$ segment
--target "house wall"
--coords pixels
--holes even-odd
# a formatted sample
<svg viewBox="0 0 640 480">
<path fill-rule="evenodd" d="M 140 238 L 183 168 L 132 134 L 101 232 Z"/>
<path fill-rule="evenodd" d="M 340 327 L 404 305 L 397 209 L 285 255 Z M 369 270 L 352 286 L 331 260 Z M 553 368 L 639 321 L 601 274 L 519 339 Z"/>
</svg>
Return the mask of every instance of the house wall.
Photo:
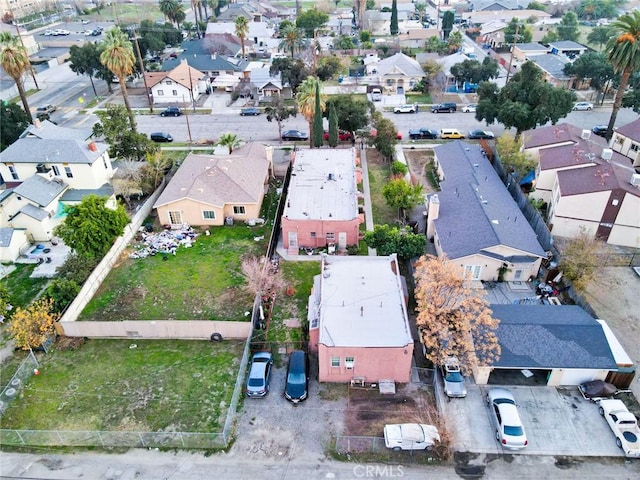
<svg viewBox="0 0 640 480">
<path fill-rule="evenodd" d="M 27 249 L 30 243 L 27 237 L 26 231 L 22 229 L 15 229 L 12 234 L 11 241 L 9 245 L 0 249 L 0 262 L 7 263 L 12 263 L 20 256 L 21 252 Z"/>
<path fill-rule="evenodd" d="M 170 104 L 189 105 L 191 101 L 190 89 L 169 79 L 166 79 L 152 87 L 153 104 Z M 200 95 L 200 91 L 199 82 L 195 81 L 193 83 L 193 94 L 194 100 L 198 99 Z"/>
<path fill-rule="evenodd" d="M 294 220 L 286 218 L 282 218 L 281 222 L 284 248 L 289 248 L 289 232 L 297 232 L 298 247 L 318 248 L 323 247 L 330 243 L 338 244 L 340 231 L 347 233 L 347 245 L 354 245 L 358 243 L 359 225 L 361 222 L 360 216 L 351 220 L 337 221 L 309 220 Z M 334 233 L 334 240 L 327 240 L 326 233 Z M 315 232 L 315 236 L 310 235 Z"/>
<path fill-rule="evenodd" d="M 498 270 L 502 267 L 503 263 L 501 260 L 492 258 L 485 255 L 478 254 L 451 260 L 460 269 L 460 275 L 462 275 L 465 266 L 480 266 L 480 277 L 472 279 L 478 281 L 496 281 L 498 278 Z M 531 277 L 536 277 L 540 268 L 541 258 L 530 264 L 516 264 L 508 263 L 508 271 L 504 273 L 503 281 L 526 281 Z M 492 248 L 487 250 L 504 256 L 521 255 L 525 253 L 504 247 L 502 248 Z"/>
<path fill-rule="evenodd" d="M 413 348 L 413 342 L 403 347 L 383 348 L 357 347 L 331 347 L 321 344 L 318 349 L 319 377 L 319 382 L 348 382 L 355 377 L 365 377 L 367 382 L 378 382 L 382 380 L 392 380 L 399 383 L 408 383 L 410 379 Z M 346 369 L 344 359 L 348 356 L 354 357 L 354 369 Z M 340 357 L 340 367 L 331 367 L 331 357 Z"/>
<path fill-rule="evenodd" d="M 636 248 L 640 248 L 640 197 L 625 193 L 620 210 L 617 215 L 616 220 L 608 239 L 608 243 L 616 245 L 626 246 Z"/>
<path fill-rule="evenodd" d="M 585 382 L 595 380 L 605 380 L 608 373 L 608 370 L 582 369 L 565 369 L 559 368 L 552 370 L 547 383 L 548 386 L 579 385 Z"/>
<path fill-rule="evenodd" d="M 178 211 L 182 213 L 182 221 L 194 226 L 219 226 L 224 224 L 226 217 L 233 217 L 235 221 L 244 221 L 250 219 L 254 219 L 259 217 L 262 200 L 257 204 L 229 204 L 222 207 L 218 207 L 188 199 L 180 200 L 157 208 L 159 221 L 163 224 L 171 224 L 169 212 Z M 243 215 L 233 213 L 233 206 L 245 206 L 245 214 Z M 204 219 L 202 211 L 215 211 L 215 219 Z"/>
<path fill-rule="evenodd" d="M 629 158 L 634 166 L 640 165 L 640 142 L 631 140 L 631 138 L 615 133 L 611 142 L 611 148 L 615 151 Z"/>
<path fill-rule="evenodd" d="M 26 230 L 32 238 L 31 240 L 37 242 L 45 242 L 50 241 L 53 236 L 53 229 L 60 223 L 61 219 L 54 219 L 50 217 L 43 220 L 39 221 L 25 214 L 20 214 L 12 220 L 11 225 L 12 227 Z"/>
</svg>

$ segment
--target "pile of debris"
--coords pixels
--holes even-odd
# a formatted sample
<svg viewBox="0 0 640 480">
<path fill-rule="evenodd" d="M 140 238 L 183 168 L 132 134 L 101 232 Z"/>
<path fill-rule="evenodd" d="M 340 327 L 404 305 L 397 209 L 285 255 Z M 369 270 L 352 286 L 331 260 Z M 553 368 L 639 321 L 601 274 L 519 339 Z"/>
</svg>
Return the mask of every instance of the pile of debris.
<svg viewBox="0 0 640 480">
<path fill-rule="evenodd" d="M 186 248 L 190 248 L 198 235 L 189 224 L 184 224 L 178 229 L 173 230 L 168 229 L 155 233 L 147 233 L 144 227 L 141 228 L 142 244 L 133 252 L 128 256 L 131 258 L 144 258 L 158 254 L 168 255 L 169 254 L 175 255 L 179 247 L 182 246 Z"/>
</svg>

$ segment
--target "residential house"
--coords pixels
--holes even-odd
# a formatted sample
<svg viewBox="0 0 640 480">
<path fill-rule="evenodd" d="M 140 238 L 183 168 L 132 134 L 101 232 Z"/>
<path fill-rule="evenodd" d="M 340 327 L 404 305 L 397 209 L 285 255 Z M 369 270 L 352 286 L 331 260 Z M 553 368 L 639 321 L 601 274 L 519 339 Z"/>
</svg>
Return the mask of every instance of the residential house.
<svg viewBox="0 0 640 480">
<path fill-rule="evenodd" d="M 217 155 L 203 155 L 191 153 L 186 157 L 157 200 L 154 205 L 161 223 L 173 226 L 180 226 L 185 223 L 195 226 L 217 226 L 234 221 L 253 221 L 259 217 L 264 195 L 267 187 L 272 156 L 272 148 L 256 143 L 248 143 L 234 150 L 231 154 Z"/>
<path fill-rule="evenodd" d="M 408 29 L 406 33 L 399 34 L 398 37 L 400 44 L 403 48 L 415 48 L 422 49 L 429 37 L 438 36 L 440 32 L 435 28 L 421 28 Z"/>
<path fill-rule="evenodd" d="M 551 18 L 552 14 L 538 10 L 530 10 L 526 9 L 520 10 L 514 10 L 504 9 L 502 10 L 489 10 L 466 12 L 462 13 L 462 18 L 467 20 L 468 24 L 473 26 L 486 24 L 492 21 L 499 20 L 508 23 L 514 18 L 515 18 L 521 21 L 526 21 L 530 19 L 535 19 L 539 22 L 543 22 Z"/>
<path fill-rule="evenodd" d="M 210 33 L 205 34 L 204 45 L 208 51 L 229 57 L 241 58 L 242 54 L 242 48 L 240 39 L 233 33 Z M 249 40 L 245 38 L 245 51 L 247 47 L 251 48 L 251 44 Z M 214 25 L 210 23 L 207 25 Z"/>
<path fill-rule="evenodd" d="M 527 43 L 520 43 L 514 44 L 512 48 L 513 60 L 518 62 L 522 62 L 526 61 L 528 57 L 542 55 L 546 55 L 551 52 L 550 48 L 536 42 L 531 42 Z"/>
<path fill-rule="evenodd" d="M 277 10 L 268 3 L 266 2 L 244 2 L 242 3 L 232 3 L 216 17 L 216 22 L 223 23 L 234 22 L 238 16 L 243 16 L 250 22 L 262 22 L 270 19 L 277 18 Z"/>
<path fill-rule="evenodd" d="M 550 53 L 554 55 L 561 55 L 573 60 L 588 50 L 588 48 L 574 41 L 568 40 L 560 41 L 553 42 L 549 44 Z"/>
<path fill-rule="evenodd" d="M 489 11 L 521 10 L 526 9 L 531 0 L 473 0 L 469 2 L 469 10 L 474 12 Z"/>
<path fill-rule="evenodd" d="M 154 105 L 189 105 L 197 101 L 201 94 L 207 90 L 206 75 L 200 71 L 188 65 L 187 60 L 183 59 L 178 66 L 167 72 L 145 72 L 145 76 L 146 84 L 150 91 Z"/>
<path fill-rule="evenodd" d="M 573 76 L 565 74 L 564 71 L 565 66 L 572 62 L 567 57 L 556 55 L 536 55 L 534 56 L 528 56 L 526 60 L 533 62 L 544 73 L 543 77 L 545 81 L 556 87 L 562 87 L 567 89 L 576 88 L 578 85 L 578 80 Z"/>
<path fill-rule="evenodd" d="M 377 66 L 377 74 L 374 75 L 375 81 L 379 84 L 384 86 L 386 90 L 391 91 L 395 93 L 402 94 L 410 90 L 425 77 L 425 73 L 419 63 L 410 57 L 400 52 L 380 61 Z"/>
<path fill-rule="evenodd" d="M 253 97 L 257 98 L 261 101 L 267 101 L 272 97 L 280 96 L 284 98 L 292 98 L 292 91 L 289 84 L 283 85 L 280 74 L 273 76 L 271 75 L 269 67 L 250 69 L 250 81 Z"/>
<path fill-rule="evenodd" d="M 0 227 L 0 263 L 13 263 L 22 253 L 26 251 L 30 245 L 26 230 L 17 228 L 7 227 Z M 0 271 L 3 269 L 0 265 Z"/>
<path fill-rule="evenodd" d="M 481 385 L 491 383 L 492 374 L 500 372 L 503 376 L 511 372 L 521 378 L 523 374 L 548 386 L 574 385 L 593 380 L 605 380 L 611 372 L 617 372 L 618 365 L 602 325 L 577 305 L 525 305 L 491 304 L 492 317 L 500 321 L 496 333 L 501 352 L 499 359 L 490 366 L 480 366 L 474 372 L 475 383 Z"/>
<path fill-rule="evenodd" d="M 359 159 L 355 148 L 339 149 L 299 149 L 295 154 L 286 204 L 281 219 L 283 246 L 293 254 L 297 254 L 299 248 L 338 247 L 339 250 L 345 250 L 347 245 L 358 245 L 359 224 L 363 222 L 363 216 L 359 213 L 357 184 L 362 181 L 362 173 L 357 166 Z"/>
<path fill-rule="evenodd" d="M 275 32 L 275 28 L 266 22 L 254 22 L 248 22 L 248 29 L 245 40 L 245 55 L 249 52 L 258 51 L 259 48 L 267 44 L 268 41 L 274 37 Z M 211 41 L 215 39 L 217 35 L 230 35 L 235 36 L 235 22 L 217 22 L 215 23 L 208 23 L 205 35 L 205 39 Z M 242 55 L 241 48 L 236 55 Z M 241 44 L 239 38 L 237 43 Z"/>
<path fill-rule="evenodd" d="M 451 68 L 455 65 L 470 59 L 466 55 L 460 52 L 455 53 L 442 57 L 437 57 L 435 61 L 441 66 L 440 71 L 436 74 L 434 83 L 443 86 L 445 92 L 454 93 L 458 91 L 458 82 L 455 76 L 452 75 Z"/>
<path fill-rule="evenodd" d="M 406 284 L 401 276 L 397 258 L 395 254 L 389 256 L 370 257 L 322 255 L 321 274 L 315 277 L 313 290 L 308 303 L 309 337 L 309 350 L 318 356 L 319 382 L 371 382 L 376 383 L 387 380 L 402 383 L 409 383 L 414 343 L 408 321 Z"/>
<path fill-rule="evenodd" d="M 632 165 L 640 174 L 640 118 L 634 121 L 621 127 L 614 131 L 610 145 L 613 150 L 630 159 Z"/>
<path fill-rule="evenodd" d="M 438 257 L 445 256 L 460 269 L 460 274 L 474 281 L 503 279 L 507 281 L 524 281 L 537 276 L 542 258 L 546 258 L 545 252 L 538 241 L 535 233 L 487 159 L 479 145 L 457 140 L 434 148 L 434 161 L 440 182 L 441 192 L 429 196 L 427 204 L 427 237 L 434 242 Z"/>
</svg>

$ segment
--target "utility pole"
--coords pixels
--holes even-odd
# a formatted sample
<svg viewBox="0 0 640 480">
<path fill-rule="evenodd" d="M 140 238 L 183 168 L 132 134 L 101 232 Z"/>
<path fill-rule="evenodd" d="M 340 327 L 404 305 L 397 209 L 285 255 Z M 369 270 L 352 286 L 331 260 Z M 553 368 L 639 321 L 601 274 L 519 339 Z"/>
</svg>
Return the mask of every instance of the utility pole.
<svg viewBox="0 0 640 480">
<path fill-rule="evenodd" d="M 509 64 L 508 66 L 506 79 L 505 84 L 508 83 L 511 72 L 511 70 L 513 59 L 514 54 L 513 51 L 514 47 L 517 42 L 517 39 L 520 25 L 518 22 L 516 25 L 516 29 L 514 34 L 513 43 L 511 47 L 511 52 Z"/>
<path fill-rule="evenodd" d="M 145 94 L 147 98 L 150 111 L 150 113 L 153 113 L 153 103 L 151 99 L 147 82 L 145 72 L 143 59 L 142 58 L 138 40 L 137 32 L 135 27 L 133 27 L 133 31 L 134 41 L 139 62 L 139 65 L 141 73 L 142 74 L 145 87 Z"/>
<path fill-rule="evenodd" d="M 316 73 L 316 62 L 317 38 L 317 29 L 314 29 L 313 44 L 312 49 L 313 47 L 313 75 L 317 74 Z"/>
</svg>

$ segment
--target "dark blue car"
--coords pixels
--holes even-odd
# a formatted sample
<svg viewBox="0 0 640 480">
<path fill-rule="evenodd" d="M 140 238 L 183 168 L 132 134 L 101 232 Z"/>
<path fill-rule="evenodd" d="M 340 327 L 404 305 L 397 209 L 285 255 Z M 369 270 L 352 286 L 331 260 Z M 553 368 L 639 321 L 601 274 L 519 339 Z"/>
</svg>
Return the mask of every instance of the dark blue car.
<svg viewBox="0 0 640 480">
<path fill-rule="evenodd" d="M 294 350 L 290 356 L 287 371 L 285 391 L 284 395 L 286 399 L 294 403 L 297 403 L 304 400 L 308 397 L 309 360 L 307 354 L 301 350 Z"/>
</svg>

